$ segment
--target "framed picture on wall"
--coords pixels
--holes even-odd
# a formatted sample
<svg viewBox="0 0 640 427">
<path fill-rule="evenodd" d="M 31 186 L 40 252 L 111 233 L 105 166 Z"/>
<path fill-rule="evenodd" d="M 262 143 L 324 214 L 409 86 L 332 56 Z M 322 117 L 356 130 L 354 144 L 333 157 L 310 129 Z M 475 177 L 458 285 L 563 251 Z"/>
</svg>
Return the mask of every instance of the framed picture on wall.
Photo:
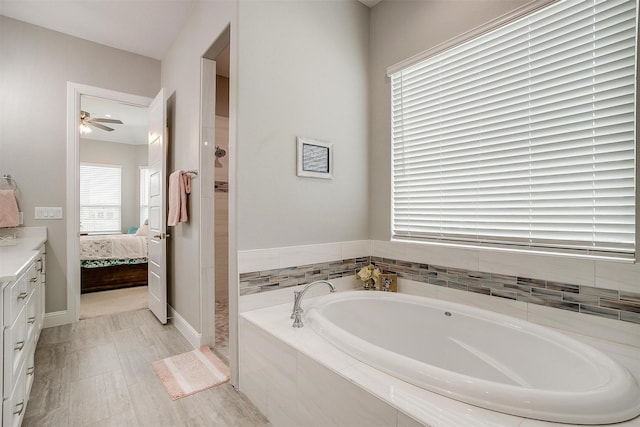
<svg viewBox="0 0 640 427">
<path fill-rule="evenodd" d="M 380 290 L 390 292 L 397 292 L 397 274 L 381 274 L 380 279 Z"/>
<path fill-rule="evenodd" d="M 333 144 L 311 138 L 303 137 L 297 137 L 297 176 L 328 179 L 333 179 Z"/>
</svg>

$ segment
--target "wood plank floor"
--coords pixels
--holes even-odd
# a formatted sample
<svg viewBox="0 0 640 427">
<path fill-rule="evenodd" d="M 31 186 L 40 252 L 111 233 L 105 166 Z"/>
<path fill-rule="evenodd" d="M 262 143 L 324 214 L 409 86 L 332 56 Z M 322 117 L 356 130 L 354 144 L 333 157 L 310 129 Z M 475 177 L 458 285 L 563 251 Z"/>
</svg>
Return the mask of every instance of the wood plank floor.
<svg viewBox="0 0 640 427">
<path fill-rule="evenodd" d="M 271 426 L 268 422 L 246 398 L 226 384 L 175 401 L 171 400 L 151 365 L 153 361 L 192 350 L 189 344 L 173 325 L 161 325 L 147 309 L 82 320 L 78 323 L 43 330 L 36 351 L 35 378 L 22 426 L 54 427 L 69 426 L 115 427 L 162 426 L 172 427 L 185 426 L 193 427 L 206 426 Z"/>
</svg>

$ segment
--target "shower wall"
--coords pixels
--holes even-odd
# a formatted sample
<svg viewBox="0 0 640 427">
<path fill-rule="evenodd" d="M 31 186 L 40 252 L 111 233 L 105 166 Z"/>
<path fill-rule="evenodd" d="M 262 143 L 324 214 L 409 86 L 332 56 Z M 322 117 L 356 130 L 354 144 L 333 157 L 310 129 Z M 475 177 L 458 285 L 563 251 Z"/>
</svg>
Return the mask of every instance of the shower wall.
<svg viewBox="0 0 640 427">
<path fill-rule="evenodd" d="M 223 157 L 217 158 L 215 162 L 215 248 L 215 295 L 216 301 L 222 301 L 226 302 L 228 298 L 228 161 L 229 155 Z M 215 145 L 229 153 L 229 119 L 220 115 L 216 115 L 215 126 Z"/>
</svg>

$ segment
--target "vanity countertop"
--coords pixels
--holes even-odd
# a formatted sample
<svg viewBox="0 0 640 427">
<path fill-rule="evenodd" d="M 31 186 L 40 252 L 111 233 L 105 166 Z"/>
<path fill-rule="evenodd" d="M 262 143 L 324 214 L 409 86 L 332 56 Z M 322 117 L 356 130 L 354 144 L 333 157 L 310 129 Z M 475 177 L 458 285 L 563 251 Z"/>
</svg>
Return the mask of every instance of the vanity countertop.
<svg viewBox="0 0 640 427">
<path fill-rule="evenodd" d="M 35 229 L 44 229 L 44 233 L 38 232 L 28 232 L 18 236 L 15 245 L 0 247 L 0 283 L 10 282 L 17 279 L 38 256 L 40 247 L 47 239 L 45 227 L 32 227 Z"/>
</svg>

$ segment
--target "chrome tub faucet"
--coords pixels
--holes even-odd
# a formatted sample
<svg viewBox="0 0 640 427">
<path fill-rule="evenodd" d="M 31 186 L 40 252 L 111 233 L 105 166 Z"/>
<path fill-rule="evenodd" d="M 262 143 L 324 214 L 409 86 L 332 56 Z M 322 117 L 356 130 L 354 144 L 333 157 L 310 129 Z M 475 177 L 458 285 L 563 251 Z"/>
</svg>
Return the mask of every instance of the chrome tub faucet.
<svg viewBox="0 0 640 427">
<path fill-rule="evenodd" d="M 302 309 L 301 304 L 302 299 L 306 292 L 312 287 L 318 285 L 325 284 L 329 286 L 331 292 L 336 292 L 335 286 L 330 282 L 326 280 L 319 280 L 308 284 L 300 291 L 294 291 L 294 303 L 292 312 L 291 317 L 294 321 L 292 326 L 295 328 L 300 328 L 304 326 L 302 321 L 301 316 L 304 310 Z"/>
</svg>

